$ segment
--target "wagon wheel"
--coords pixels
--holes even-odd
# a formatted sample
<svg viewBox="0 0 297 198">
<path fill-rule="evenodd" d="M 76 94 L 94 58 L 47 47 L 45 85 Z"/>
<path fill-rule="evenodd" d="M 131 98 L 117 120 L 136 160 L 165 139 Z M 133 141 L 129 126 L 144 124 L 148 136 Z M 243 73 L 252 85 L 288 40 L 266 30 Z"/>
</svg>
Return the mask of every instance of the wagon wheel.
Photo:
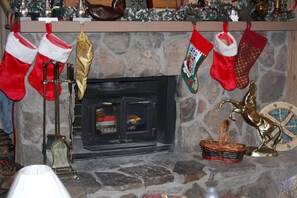
<svg viewBox="0 0 297 198">
<path fill-rule="evenodd" d="M 260 115 L 261 115 L 270 119 L 274 122 L 279 124 L 281 125 L 283 129 L 283 133 L 281 141 L 277 144 L 276 149 L 278 151 L 287 151 L 292 149 L 297 146 L 297 107 L 289 103 L 283 102 L 276 102 L 269 104 L 260 110 Z M 278 133 L 278 129 L 276 128 L 272 133 L 273 137 Z M 273 141 L 271 141 L 267 144 L 268 148 L 272 146 Z"/>
</svg>

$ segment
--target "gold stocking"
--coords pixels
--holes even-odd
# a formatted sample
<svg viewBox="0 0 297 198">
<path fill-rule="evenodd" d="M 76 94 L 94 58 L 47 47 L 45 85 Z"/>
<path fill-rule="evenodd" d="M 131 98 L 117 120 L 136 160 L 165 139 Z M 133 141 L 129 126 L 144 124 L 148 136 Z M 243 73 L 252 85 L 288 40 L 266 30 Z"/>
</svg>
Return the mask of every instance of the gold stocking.
<svg viewBox="0 0 297 198">
<path fill-rule="evenodd" d="M 87 78 L 90 70 L 90 66 L 92 62 L 93 56 L 93 46 L 90 40 L 86 34 L 82 31 L 81 31 L 77 39 L 76 54 L 76 82 L 78 89 L 78 99 L 81 100 L 83 99 L 84 95 L 87 85 Z"/>
</svg>

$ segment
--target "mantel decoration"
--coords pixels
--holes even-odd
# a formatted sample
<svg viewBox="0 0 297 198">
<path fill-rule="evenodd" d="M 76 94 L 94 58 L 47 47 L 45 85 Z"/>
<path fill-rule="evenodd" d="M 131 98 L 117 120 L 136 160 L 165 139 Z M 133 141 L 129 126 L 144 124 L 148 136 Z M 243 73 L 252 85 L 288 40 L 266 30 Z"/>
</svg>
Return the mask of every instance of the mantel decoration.
<svg viewBox="0 0 297 198">
<path fill-rule="evenodd" d="M 113 21 L 119 19 L 123 16 L 124 12 L 124 1 L 120 0 L 113 0 L 111 4 L 111 6 L 108 6 L 100 4 L 91 4 L 89 1 L 85 0 L 86 10 L 89 15 L 94 19 L 102 21 Z"/>
<path fill-rule="evenodd" d="M 225 103 L 229 103 L 233 105 L 233 108 L 231 108 L 229 118 L 234 121 L 233 112 L 240 114 L 245 122 L 256 129 L 261 140 L 260 145 L 256 147 L 252 146 L 248 147 L 246 154 L 256 157 L 274 157 L 278 156 L 278 151 L 277 153 L 276 147 L 282 139 L 283 133 L 283 129 L 281 125 L 277 122 L 272 121 L 271 119 L 264 115 L 260 115 L 257 111 L 256 97 L 256 93 L 257 87 L 254 81 L 251 81 L 249 88 L 247 92 L 244 96 L 241 101 L 237 101 L 232 99 L 228 99 L 222 100 L 219 106 L 220 109 Z"/>
<path fill-rule="evenodd" d="M 204 0 L 199 0 L 196 4 L 188 3 L 184 4 L 176 9 L 167 9 L 159 10 L 152 8 L 138 9 L 134 7 L 125 7 L 124 14 L 119 20 L 132 21 L 141 21 L 145 22 L 156 21 L 190 21 L 194 22 L 201 21 L 232 21 L 232 15 L 237 14 L 239 21 L 290 21 L 295 19 L 295 13 L 294 13 L 296 5 L 291 9 L 288 8 L 286 0 L 265 1 L 263 0 L 243 0 L 233 3 L 221 1 L 220 0 L 209 3 Z M 26 0 L 26 7 L 28 10 L 28 15 L 34 20 L 38 17 L 44 15 L 45 9 L 44 1 L 40 0 Z M 62 9 L 62 16 L 59 20 L 72 20 L 76 15 L 77 11 L 77 7 L 68 7 L 64 6 Z M 1 3 L 3 10 L 5 1 L 9 1 L 10 9 L 13 12 L 19 12 L 22 0 L 3 0 Z"/>
</svg>

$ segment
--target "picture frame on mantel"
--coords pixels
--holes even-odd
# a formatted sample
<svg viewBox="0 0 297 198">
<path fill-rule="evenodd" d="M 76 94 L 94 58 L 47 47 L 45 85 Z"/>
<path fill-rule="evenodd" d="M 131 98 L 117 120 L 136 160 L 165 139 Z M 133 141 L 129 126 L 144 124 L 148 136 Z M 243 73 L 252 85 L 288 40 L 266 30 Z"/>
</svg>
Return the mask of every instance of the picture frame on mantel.
<svg viewBox="0 0 297 198">
<path fill-rule="evenodd" d="M 141 9 L 146 9 L 153 8 L 153 1 L 151 0 L 125 0 L 125 7 L 128 8 L 134 8 L 138 10 Z"/>
</svg>

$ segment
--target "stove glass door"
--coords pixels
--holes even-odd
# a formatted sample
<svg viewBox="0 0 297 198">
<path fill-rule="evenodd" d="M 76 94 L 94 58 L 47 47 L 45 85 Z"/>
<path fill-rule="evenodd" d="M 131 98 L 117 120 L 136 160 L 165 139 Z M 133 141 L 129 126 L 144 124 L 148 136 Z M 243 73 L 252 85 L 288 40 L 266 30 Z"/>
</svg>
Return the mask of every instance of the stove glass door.
<svg viewBox="0 0 297 198">
<path fill-rule="evenodd" d="M 124 106 L 125 110 L 124 109 L 125 115 L 124 130 L 125 132 L 124 137 L 131 141 L 131 139 L 137 141 L 138 139 L 144 141 L 153 139 L 155 134 L 154 133 L 154 127 L 152 126 L 153 120 L 153 115 L 154 103 L 151 101 L 147 99 L 141 98 L 127 98 Z"/>
<path fill-rule="evenodd" d="M 101 134 L 115 134 L 117 131 L 117 106 L 115 105 L 110 105 L 108 106 L 103 106 L 96 109 L 96 133 Z"/>
</svg>

